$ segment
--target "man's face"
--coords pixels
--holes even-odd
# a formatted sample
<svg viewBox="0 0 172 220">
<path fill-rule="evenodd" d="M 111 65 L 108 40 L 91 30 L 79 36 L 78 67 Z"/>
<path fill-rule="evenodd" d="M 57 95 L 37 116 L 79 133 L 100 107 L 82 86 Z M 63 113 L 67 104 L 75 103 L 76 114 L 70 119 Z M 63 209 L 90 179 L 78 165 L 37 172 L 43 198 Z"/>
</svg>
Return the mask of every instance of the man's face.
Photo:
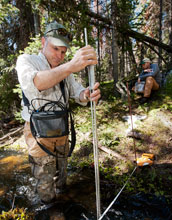
<svg viewBox="0 0 172 220">
<path fill-rule="evenodd" d="M 67 47 L 63 46 L 56 46 L 52 44 L 52 43 L 48 41 L 48 37 L 47 39 L 43 38 L 42 39 L 42 51 L 45 56 L 47 59 L 51 67 L 52 68 L 56 67 L 62 62 L 63 62 L 67 49 Z"/>
<path fill-rule="evenodd" d="M 143 64 L 142 63 L 142 67 L 145 71 L 145 69 L 149 69 L 150 68 L 150 64 L 151 63 L 147 62 Z"/>
</svg>

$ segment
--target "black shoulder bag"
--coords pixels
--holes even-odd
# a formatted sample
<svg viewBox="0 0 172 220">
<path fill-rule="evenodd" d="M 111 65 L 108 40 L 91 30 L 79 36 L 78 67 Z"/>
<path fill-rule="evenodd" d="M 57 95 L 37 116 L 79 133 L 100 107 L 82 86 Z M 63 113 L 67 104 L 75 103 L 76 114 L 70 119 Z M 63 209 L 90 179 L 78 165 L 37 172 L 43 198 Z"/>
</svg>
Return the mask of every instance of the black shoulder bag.
<svg viewBox="0 0 172 220">
<path fill-rule="evenodd" d="M 42 106 L 38 109 L 34 109 L 31 114 L 30 121 L 30 126 L 31 132 L 33 136 L 36 140 L 38 145 L 48 154 L 53 156 L 56 157 L 56 155 L 50 151 L 36 139 L 38 138 L 52 138 L 65 136 L 69 134 L 69 116 L 70 118 L 71 140 L 71 144 L 68 156 L 70 157 L 74 149 L 76 141 L 76 134 L 74 126 L 74 124 L 71 111 L 61 102 L 59 101 L 53 101 L 44 99 L 40 99 L 36 98 L 31 101 L 31 105 L 33 106 L 33 101 L 38 100 L 43 100 L 47 101 L 45 105 Z M 66 101 L 64 87 L 64 83 L 65 82 L 61 81 L 60 86 L 65 103 Z M 28 100 L 24 94 L 23 92 L 23 101 L 26 106 L 30 105 Z M 60 110 L 55 110 L 58 108 Z"/>
</svg>

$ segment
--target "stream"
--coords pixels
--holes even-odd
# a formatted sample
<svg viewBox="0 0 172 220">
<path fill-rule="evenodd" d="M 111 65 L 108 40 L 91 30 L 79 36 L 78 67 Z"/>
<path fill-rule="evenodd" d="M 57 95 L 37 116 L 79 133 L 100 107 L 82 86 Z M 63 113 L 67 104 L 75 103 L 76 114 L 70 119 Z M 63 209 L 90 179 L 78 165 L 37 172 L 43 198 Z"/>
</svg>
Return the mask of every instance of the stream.
<svg viewBox="0 0 172 220">
<path fill-rule="evenodd" d="M 0 212 L 9 210 L 16 207 L 25 207 L 29 212 L 33 212 L 35 215 L 34 220 L 96 220 L 95 193 L 95 189 L 94 174 L 93 170 L 86 169 L 79 172 L 74 171 L 69 166 L 68 170 L 68 183 L 67 181 L 68 188 L 67 193 L 59 199 L 59 201 L 49 205 L 40 205 L 38 197 L 34 193 L 34 188 L 35 182 L 30 173 L 30 166 L 28 162 L 28 157 L 26 154 L 17 152 L 12 150 L 1 150 L 0 157 L 1 174 L 0 172 Z M 167 203 L 165 197 L 157 197 L 151 194 L 138 193 L 138 194 L 124 198 L 122 194 L 111 208 L 103 219 L 104 220 L 113 220 L 117 219 L 122 220 L 165 220 L 172 220 L 172 201 Z M 109 195 L 101 202 L 102 214 L 114 198 L 112 187 L 106 183 L 101 183 L 101 189 L 104 193 Z"/>
</svg>

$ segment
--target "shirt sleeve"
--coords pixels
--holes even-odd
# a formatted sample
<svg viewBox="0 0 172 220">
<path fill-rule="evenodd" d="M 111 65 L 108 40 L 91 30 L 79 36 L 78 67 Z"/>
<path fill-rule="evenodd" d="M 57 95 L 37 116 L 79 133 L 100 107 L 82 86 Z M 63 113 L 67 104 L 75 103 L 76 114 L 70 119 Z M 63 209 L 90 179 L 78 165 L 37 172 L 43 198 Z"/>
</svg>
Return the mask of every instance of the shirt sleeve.
<svg viewBox="0 0 172 220">
<path fill-rule="evenodd" d="M 76 81 L 74 76 L 75 75 L 71 74 L 70 75 L 68 78 L 69 88 L 70 94 L 70 98 L 76 99 L 75 100 L 75 102 L 81 105 L 86 106 L 87 104 L 87 102 L 81 102 L 79 98 L 80 97 L 80 93 L 84 90 L 86 89 L 81 85 L 81 84 Z"/>
<path fill-rule="evenodd" d="M 36 66 L 33 61 L 31 57 L 31 55 L 25 54 L 21 55 L 20 55 L 17 60 L 16 67 L 18 78 L 19 82 L 21 86 L 21 88 L 25 95 L 28 99 L 30 102 L 34 97 L 35 99 L 35 94 L 36 94 L 40 93 L 38 89 L 35 86 L 33 80 L 35 76 L 39 70 L 36 67 Z"/>
</svg>

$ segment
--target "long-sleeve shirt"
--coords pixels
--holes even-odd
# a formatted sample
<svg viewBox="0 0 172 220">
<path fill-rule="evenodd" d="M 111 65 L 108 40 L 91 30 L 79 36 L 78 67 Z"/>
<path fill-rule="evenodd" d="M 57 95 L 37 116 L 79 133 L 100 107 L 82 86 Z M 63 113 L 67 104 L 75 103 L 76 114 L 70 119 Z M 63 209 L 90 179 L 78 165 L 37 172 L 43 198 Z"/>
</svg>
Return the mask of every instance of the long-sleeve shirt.
<svg viewBox="0 0 172 220">
<path fill-rule="evenodd" d="M 162 75 L 160 72 L 159 68 L 157 64 L 151 64 L 150 66 L 151 72 L 144 72 L 144 69 L 139 76 L 139 79 L 140 77 L 141 81 L 145 81 L 146 78 L 150 76 L 152 76 L 156 81 L 159 85 L 161 85 Z"/>
<path fill-rule="evenodd" d="M 38 90 L 35 85 L 33 80 L 34 80 L 35 75 L 40 71 L 51 69 L 51 68 L 45 56 L 40 52 L 38 55 L 32 55 L 24 54 L 19 56 L 17 60 L 16 67 L 19 82 L 21 86 L 21 88 L 29 102 L 30 104 L 32 100 L 33 99 L 38 98 L 42 99 L 40 98 L 56 101 L 60 100 L 61 102 L 65 103 L 63 97 L 59 84 L 56 85 L 51 88 L 41 91 Z M 80 84 L 76 81 L 73 74 L 70 74 L 65 80 L 65 89 L 66 103 L 68 103 L 69 98 L 73 98 L 78 103 L 84 106 L 87 103 L 84 103 L 80 102 L 79 98 L 80 94 L 85 88 Z M 23 109 L 22 112 L 22 117 L 24 120 L 29 122 L 30 118 L 30 114 L 29 114 L 27 106 L 24 106 L 24 103 L 22 102 Z M 40 107 L 46 103 L 47 102 L 43 100 L 39 100 L 34 102 L 34 108 L 36 109 Z M 29 107 L 32 109 L 32 106 Z"/>
</svg>

